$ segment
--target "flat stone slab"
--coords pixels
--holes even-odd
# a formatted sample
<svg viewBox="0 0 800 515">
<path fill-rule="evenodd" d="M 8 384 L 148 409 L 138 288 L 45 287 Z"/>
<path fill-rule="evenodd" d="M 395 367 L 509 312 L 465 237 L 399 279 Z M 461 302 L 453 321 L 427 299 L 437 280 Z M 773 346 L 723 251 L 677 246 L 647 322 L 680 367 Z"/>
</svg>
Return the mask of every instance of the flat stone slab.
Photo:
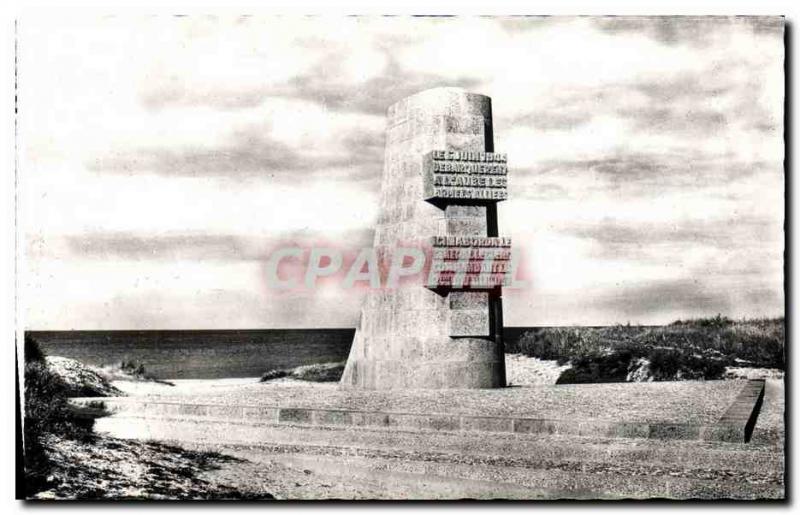
<svg viewBox="0 0 800 515">
<path fill-rule="evenodd" d="M 583 435 L 638 438 L 745 441 L 745 426 L 756 421 L 759 383 L 763 397 L 763 381 L 688 381 L 682 382 L 593 384 L 589 385 L 565 385 L 478 390 L 427 390 L 381 391 L 341 390 L 335 385 L 297 386 L 254 384 L 198 395 L 187 393 L 176 395 L 153 394 L 135 397 L 72 399 L 73 404 L 85 410 L 94 406 L 119 415 L 170 418 L 201 418 L 234 422 L 340 427 L 345 426 L 442 431 L 463 431 Z M 749 401 L 750 410 L 745 418 L 739 417 Z"/>
<path fill-rule="evenodd" d="M 750 380 L 740 391 L 735 399 L 717 423 L 720 439 L 725 439 L 731 441 L 741 441 L 748 442 L 752 435 L 765 395 L 765 380 Z"/>
</svg>

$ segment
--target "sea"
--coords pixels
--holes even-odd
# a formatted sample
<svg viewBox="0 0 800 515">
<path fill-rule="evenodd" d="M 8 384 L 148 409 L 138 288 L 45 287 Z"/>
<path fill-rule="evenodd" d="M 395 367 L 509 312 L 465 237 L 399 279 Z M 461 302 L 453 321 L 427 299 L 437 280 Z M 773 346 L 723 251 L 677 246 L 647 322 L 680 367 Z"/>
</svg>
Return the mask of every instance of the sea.
<svg viewBox="0 0 800 515">
<path fill-rule="evenodd" d="M 147 373 L 162 379 L 205 379 L 258 377 L 269 370 L 291 368 L 303 365 L 343 361 L 347 359 L 355 331 L 351 328 L 332 328 L 328 329 L 265 329 L 231 330 L 57 331 L 27 331 L 37 341 L 46 355 L 68 357 L 93 366 L 115 365 L 123 361 L 133 361 L 143 365 Z M 505 328 L 507 347 L 511 344 L 528 328 Z"/>
</svg>

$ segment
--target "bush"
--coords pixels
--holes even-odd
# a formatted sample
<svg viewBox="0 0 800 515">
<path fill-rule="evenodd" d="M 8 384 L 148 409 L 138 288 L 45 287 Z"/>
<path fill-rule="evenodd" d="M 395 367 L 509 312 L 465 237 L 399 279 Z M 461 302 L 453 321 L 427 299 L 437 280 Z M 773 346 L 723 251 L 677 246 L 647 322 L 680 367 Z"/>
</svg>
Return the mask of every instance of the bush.
<svg viewBox="0 0 800 515">
<path fill-rule="evenodd" d="M 27 332 L 24 337 L 24 358 L 26 363 L 33 362 L 44 362 L 45 356 L 36 340 Z"/>
<path fill-rule="evenodd" d="M 264 382 L 289 376 L 291 371 L 280 369 L 274 369 L 264 373 L 261 377 L 260 382 Z"/>
<path fill-rule="evenodd" d="M 558 379 L 555 384 L 600 383 L 617 382 L 625 382 L 632 357 L 631 351 L 623 350 L 603 355 L 589 355 L 581 356 L 573 360 L 571 368 L 564 371 Z"/>
<path fill-rule="evenodd" d="M 675 377 L 681 368 L 681 354 L 673 349 L 656 348 L 651 351 L 647 357 L 650 364 L 650 370 L 655 380 L 662 380 L 666 378 Z"/>
<path fill-rule="evenodd" d="M 260 381 L 264 382 L 285 377 L 290 377 L 294 379 L 316 382 L 334 382 L 340 380 L 347 362 L 342 362 L 337 362 L 307 365 L 297 367 L 293 369 L 273 369 L 263 374 Z"/>
<path fill-rule="evenodd" d="M 544 328 L 524 332 L 517 344 L 517 351 L 525 355 L 546 360 L 556 360 L 562 365 L 578 355 L 587 354 L 601 350 L 594 340 L 595 335 L 591 329 L 587 328 Z"/>
<path fill-rule="evenodd" d="M 754 367 L 785 369 L 785 331 L 784 318 L 734 321 L 729 318 L 718 315 L 707 319 L 677 321 L 669 325 L 656 327 L 620 325 L 606 327 L 538 328 L 525 332 L 516 343 L 516 350 L 528 356 L 557 361 L 561 364 L 571 362 L 575 370 L 562 373 L 564 381 L 585 382 L 594 376 L 599 381 L 607 381 L 620 376 L 618 359 L 628 353 L 633 361 L 646 357 L 651 363 L 651 369 L 655 380 L 694 379 L 715 379 L 723 376 L 725 367 L 744 361 Z"/>
<path fill-rule="evenodd" d="M 24 373 L 24 456 L 26 497 L 47 488 L 49 473 L 52 466 L 44 450 L 43 440 L 50 434 L 56 434 L 65 438 L 86 440 L 91 437 L 93 419 L 76 419 L 67 404 L 69 389 L 59 376 L 48 370 L 44 355 L 33 340 L 25 338 L 26 358 Z"/>
<path fill-rule="evenodd" d="M 148 378 L 144 364 L 133 360 L 122 360 L 119 365 L 120 370 L 125 373 L 135 377 Z"/>
<path fill-rule="evenodd" d="M 316 364 L 298 367 L 293 371 L 292 376 L 297 379 L 316 382 L 335 382 L 340 380 L 347 362 L 335 362 L 331 363 Z"/>
<path fill-rule="evenodd" d="M 35 434 L 51 432 L 67 436 L 84 436 L 87 432 L 86 423 L 73 417 L 67 401 L 70 392 L 68 387 L 59 376 L 51 372 L 45 363 L 40 362 L 26 363 L 25 370 L 25 424 L 26 436 L 30 433 Z"/>
<path fill-rule="evenodd" d="M 708 354 L 704 356 L 679 351 L 675 349 L 653 349 L 648 356 L 651 372 L 655 380 L 694 379 L 704 379 L 708 380 L 721 378 L 725 372 L 726 361 L 716 356 Z"/>
</svg>

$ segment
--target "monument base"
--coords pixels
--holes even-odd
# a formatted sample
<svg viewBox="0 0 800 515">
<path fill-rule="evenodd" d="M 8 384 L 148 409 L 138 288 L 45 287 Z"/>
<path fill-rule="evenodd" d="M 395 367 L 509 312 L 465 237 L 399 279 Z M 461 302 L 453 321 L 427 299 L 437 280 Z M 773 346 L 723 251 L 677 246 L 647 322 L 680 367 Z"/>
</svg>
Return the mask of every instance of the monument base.
<svg viewBox="0 0 800 515">
<path fill-rule="evenodd" d="M 333 427 L 385 428 L 432 431 L 578 435 L 582 436 L 746 442 L 756 421 L 764 390 L 764 381 L 706 381 L 674 383 L 622 383 L 525 387 L 489 390 L 344 391 L 328 386 L 285 386 L 257 384 L 221 394 L 125 397 L 113 398 L 75 398 L 70 403 L 89 417 L 94 406 L 95 415 L 111 414 L 138 418 L 207 420 L 239 423 Z"/>
</svg>

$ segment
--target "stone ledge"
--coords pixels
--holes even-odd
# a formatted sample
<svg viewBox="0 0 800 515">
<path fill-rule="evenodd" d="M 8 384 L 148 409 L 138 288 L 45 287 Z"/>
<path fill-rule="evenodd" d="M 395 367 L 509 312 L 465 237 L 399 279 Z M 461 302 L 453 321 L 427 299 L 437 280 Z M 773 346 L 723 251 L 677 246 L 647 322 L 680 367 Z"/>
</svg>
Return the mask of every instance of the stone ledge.
<svg viewBox="0 0 800 515">
<path fill-rule="evenodd" d="M 715 425 L 713 439 L 732 442 L 749 442 L 758 417 L 765 393 L 765 380 L 748 380 L 735 399 Z"/>
<path fill-rule="evenodd" d="M 440 413 L 408 413 L 341 409 L 189 403 L 130 398 L 102 398 L 105 413 L 161 418 L 178 418 L 281 425 L 332 427 L 347 426 L 381 428 L 399 428 L 415 430 L 453 432 L 464 431 L 472 432 L 596 436 L 616 438 L 638 438 L 668 440 L 706 440 L 730 442 L 747 442 L 752 432 L 764 393 L 764 381 L 750 381 L 744 387 L 734 402 L 717 423 L 705 425 L 662 422 L 636 422 L 592 419 L 574 420 L 520 417 L 481 416 Z M 98 402 L 98 398 L 74 398 L 69 401 L 75 408 L 84 410 Z M 750 410 L 743 415 L 742 406 Z"/>
</svg>

